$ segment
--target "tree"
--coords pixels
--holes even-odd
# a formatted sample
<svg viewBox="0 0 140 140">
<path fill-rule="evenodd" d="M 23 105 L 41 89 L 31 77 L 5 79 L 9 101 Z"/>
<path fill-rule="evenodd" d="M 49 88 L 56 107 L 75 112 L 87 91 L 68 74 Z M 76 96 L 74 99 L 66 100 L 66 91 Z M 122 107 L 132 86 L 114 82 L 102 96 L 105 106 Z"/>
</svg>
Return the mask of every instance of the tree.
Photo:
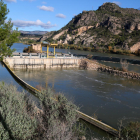
<svg viewBox="0 0 140 140">
<path fill-rule="evenodd" d="M 6 21 L 7 17 L 6 15 L 9 13 L 9 9 L 8 11 L 7 6 L 8 5 L 4 4 L 3 0 L 1 0 L 0 3 L 0 54 L 1 60 L 2 60 L 4 56 L 10 56 L 13 54 L 11 53 L 15 51 L 15 49 L 10 49 L 13 44 L 14 43 L 18 41 L 18 37 L 20 34 L 18 31 L 17 27 L 16 30 L 12 30 L 13 24 L 11 21 L 11 19 L 7 20 Z"/>
</svg>

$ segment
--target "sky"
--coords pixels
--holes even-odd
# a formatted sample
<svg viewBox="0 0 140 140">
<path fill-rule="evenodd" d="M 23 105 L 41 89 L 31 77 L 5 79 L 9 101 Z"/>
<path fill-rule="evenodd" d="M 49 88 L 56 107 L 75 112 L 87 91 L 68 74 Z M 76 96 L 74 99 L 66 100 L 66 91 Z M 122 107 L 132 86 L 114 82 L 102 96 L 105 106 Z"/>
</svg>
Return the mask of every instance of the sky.
<svg viewBox="0 0 140 140">
<path fill-rule="evenodd" d="M 140 7 L 140 0 L 121 0 L 117 1 L 111 0 L 105 1 L 107 0 L 3 0 L 6 5 L 7 3 L 7 6 L 10 11 L 8 15 L 7 16 L 7 20 L 11 18 L 14 25 L 13 29 L 17 28 L 18 26 L 18 30 L 29 31 L 37 31 L 35 30 L 44 31 L 55 31 L 60 29 L 68 23 L 74 16 L 80 14 L 78 13 L 82 13 L 83 10 L 88 10 L 86 11 L 93 10 L 97 10 L 99 6 L 106 2 L 112 2 L 118 4 L 120 7 L 125 8 L 130 8 L 139 9 Z"/>
</svg>

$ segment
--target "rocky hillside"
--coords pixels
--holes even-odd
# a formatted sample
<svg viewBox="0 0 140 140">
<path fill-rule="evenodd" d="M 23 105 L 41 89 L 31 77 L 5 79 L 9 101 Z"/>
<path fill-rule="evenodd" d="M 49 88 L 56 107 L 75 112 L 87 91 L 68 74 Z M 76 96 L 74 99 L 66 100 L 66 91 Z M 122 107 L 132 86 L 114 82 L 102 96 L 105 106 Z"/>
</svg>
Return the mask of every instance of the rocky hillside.
<svg viewBox="0 0 140 140">
<path fill-rule="evenodd" d="M 88 46 L 96 48 L 101 47 L 106 47 L 110 46 L 118 48 L 126 49 L 127 50 L 135 44 L 139 42 L 140 42 L 140 10 L 129 8 L 122 8 L 117 5 L 113 3 L 104 3 L 103 5 L 98 8 L 98 10 L 94 11 L 84 11 L 73 18 L 66 26 L 61 29 L 57 31 L 50 32 L 42 36 L 41 40 L 40 41 L 44 40 L 52 42 L 52 41 L 56 42 L 60 44 L 76 44 L 80 46 Z"/>
</svg>

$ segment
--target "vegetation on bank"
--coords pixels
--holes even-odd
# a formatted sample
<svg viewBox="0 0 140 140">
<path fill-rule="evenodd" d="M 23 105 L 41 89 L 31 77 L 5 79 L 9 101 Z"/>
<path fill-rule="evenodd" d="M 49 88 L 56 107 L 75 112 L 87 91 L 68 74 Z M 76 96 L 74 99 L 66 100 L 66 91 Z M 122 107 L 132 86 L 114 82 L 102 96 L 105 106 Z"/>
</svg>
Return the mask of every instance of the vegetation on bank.
<svg viewBox="0 0 140 140">
<path fill-rule="evenodd" d="M 24 54 L 25 52 L 28 53 L 34 53 L 38 52 L 31 47 L 33 46 L 28 46 L 26 49 L 26 46 L 23 50 Z"/>
<path fill-rule="evenodd" d="M 78 107 L 75 105 L 70 101 L 68 101 L 64 95 L 59 93 L 60 94 L 54 94 L 54 93 L 51 89 L 43 90 L 42 89 L 41 94 L 37 93 L 38 96 L 40 101 L 40 108 L 38 108 L 34 102 L 26 96 L 27 95 L 23 92 L 18 92 L 15 86 L 11 85 L 8 85 L 3 82 L 0 82 L 0 98 L 1 96 L 0 105 L 0 139 L 3 140 L 28 140 L 26 139 L 34 140 L 38 140 L 42 139 L 43 140 L 79 140 L 85 135 L 86 129 L 81 124 L 76 122 L 80 119 L 79 118 L 77 112 L 74 110 L 78 110 Z M 114 140 L 123 139 L 130 139 L 128 140 L 138 139 L 140 135 L 140 123 L 138 122 L 130 122 L 125 126 L 121 123 L 119 127 L 119 138 L 114 138 Z M 112 137 L 107 139 L 112 140 Z"/>
<path fill-rule="evenodd" d="M 41 109 L 37 108 L 35 104 L 22 92 L 18 92 L 15 86 L 11 85 L 8 85 L 3 82 L 0 82 L 0 98 L 1 96 L 0 105 L 0 139 L 3 140 L 8 140 L 12 139 L 13 140 L 18 139 L 22 140 L 31 139 L 37 139 L 35 140 L 41 139 L 52 140 L 50 139 L 57 140 L 68 140 L 77 138 L 77 140 L 80 136 L 84 135 L 84 131 L 79 123 L 79 125 L 77 125 L 78 118 L 79 120 L 78 115 L 75 110 L 78 110 L 78 107 L 76 106 L 71 102 L 66 99 L 64 95 L 60 94 L 55 95 L 51 89 L 43 90 L 42 89 L 41 94 L 37 93 L 39 97 Z"/>
<path fill-rule="evenodd" d="M 140 122 L 129 122 L 126 126 L 122 126 L 121 131 L 121 137 L 125 138 L 123 139 L 132 140 L 139 140 L 140 136 Z"/>
<path fill-rule="evenodd" d="M 21 39 L 20 37 L 18 43 L 21 43 L 29 45 L 34 44 L 40 44 L 40 42 L 39 42 L 35 39 L 29 38 L 31 37 L 26 37 L 26 39 Z"/>
<path fill-rule="evenodd" d="M 136 52 L 132 52 L 129 50 L 119 49 L 115 47 L 110 46 L 106 47 L 86 47 L 82 45 L 81 46 L 79 45 L 69 44 L 71 45 L 67 44 L 58 44 L 58 46 L 56 46 L 56 48 L 63 49 L 75 50 L 86 51 L 96 52 L 105 53 L 119 54 L 122 55 L 133 55 L 140 56 L 140 50 L 134 51 Z M 25 47 L 23 51 L 24 52 L 26 52 L 30 53 L 37 52 L 30 46 L 26 47 L 28 48 Z M 32 42 L 30 45 L 33 44 Z M 29 43 L 28 44 L 29 46 Z"/>
<path fill-rule="evenodd" d="M 78 50 L 85 51 L 97 52 L 106 53 L 118 54 L 125 55 L 133 55 L 140 56 L 140 50 L 137 51 L 133 53 L 129 50 L 120 49 L 115 47 L 110 46 L 104 47 L 87 47 L 83 45 L 79 46 L 81 45 L 77 45 L 71 44 L 72 45 L 66 44 L 60 44 L 55 48 L 64 49 Z"/>
</svg>

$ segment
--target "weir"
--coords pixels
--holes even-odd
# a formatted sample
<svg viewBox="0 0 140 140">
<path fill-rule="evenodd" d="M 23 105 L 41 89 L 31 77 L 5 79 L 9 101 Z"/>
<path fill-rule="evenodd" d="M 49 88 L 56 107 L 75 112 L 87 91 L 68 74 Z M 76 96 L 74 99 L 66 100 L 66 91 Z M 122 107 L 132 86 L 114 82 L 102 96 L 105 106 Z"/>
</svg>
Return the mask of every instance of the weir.
<svg viewBox="0 0 140 140">
<path fill-rule="evenodd" d="M 54 54 L 56 55 L 49 53 L 51 54 L 41 53 L 14 53 L 13 52 L 12 57 L 7 57 L 6 56 L 5 61 L 8 62 L 9 66 L 12 68 L 43 68 L 60 67 L 77 67 L 79 66 L 79 62 L 80 58 L 78 57 L 74 57 L 73 54 L 64 54 L 60 53 Z"/>
<path fill-rule="evenodd" d="M 76 111 L 79 115 L 79 117 L 85 121 L 86 121 L 95 126 L 105 131 L 110 134 L 116 136 L 114 137 L 118 137 L 118 130 L 117 130 L 110 126 L 100 121 L 85 114 L 81 112 L 76 110 Z M 15 79 L 25 87 L 29 90 L 33 92 L 37 98 L 37 94 L 35 93 L 39 92 L 40 92 L 40 91 L 30 85 L 17 76 L 11 69 L 8 65 L 6 60 L 6 58 L 3 62 L 5 66 L 10 73 L 13 77 Z"/>
<path fill-rule="evenodd" d="M 39 58 L 5 58 L 5 61 L 8 62 L 9 66 L 12 68 L 46 68 L 61 67 L 79 67 L 79 63 L 80 59 L 78 58 L 51 58 L 47 59 Z"/>
</svg>

